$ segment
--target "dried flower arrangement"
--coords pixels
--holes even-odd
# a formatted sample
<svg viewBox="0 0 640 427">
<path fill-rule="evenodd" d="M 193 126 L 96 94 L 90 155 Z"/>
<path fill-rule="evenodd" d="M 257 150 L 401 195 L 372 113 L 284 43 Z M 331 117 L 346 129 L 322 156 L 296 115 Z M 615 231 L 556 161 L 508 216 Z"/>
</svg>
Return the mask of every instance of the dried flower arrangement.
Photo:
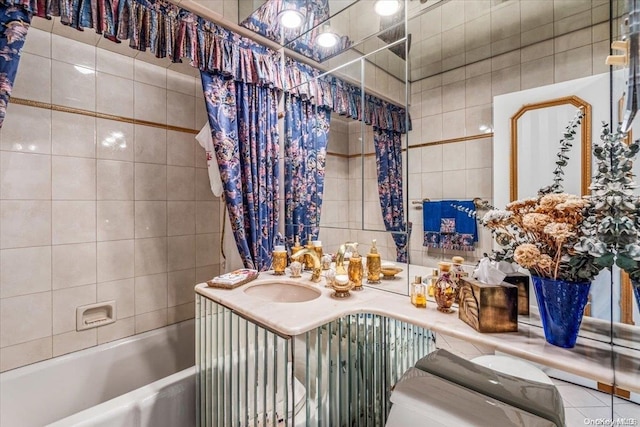
<svg viewBox="0 0 640 427">
<path fill-rule="evenodd" d="M 567 153 L 570 149 L 583 115 L 582 111 L 578 111 L 573 119 L 565 129 L 557 157 L 553 185 L 540 190 L 537 196 L 512 202 L 506 206 L 506 210 L 492 210 L 486 213 L 482 220 L 482 224 L 491 230 L 502 250 L 494 252 L 492 258 L 499 260 L 514 261 L 536 276 L 575 282 L 590 281 L 603 267 L 596 262 L 598 255 L 574 249 L 583 239 L 585 231 L 583 224 L 588 216 L 591 203 L 590 199 L 568 194 L 562 192 L 563 171 L 568 159 Z"/>
</svg>

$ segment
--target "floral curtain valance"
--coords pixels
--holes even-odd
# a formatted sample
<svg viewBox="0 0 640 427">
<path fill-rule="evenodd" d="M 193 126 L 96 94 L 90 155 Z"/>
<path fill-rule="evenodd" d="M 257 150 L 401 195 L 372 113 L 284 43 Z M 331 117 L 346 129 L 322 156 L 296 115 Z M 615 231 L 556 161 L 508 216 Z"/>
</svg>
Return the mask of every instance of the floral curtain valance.
<svg viewBox="0 0 640 427">
<path fill-rule="evenodd" d="M 360 100 L 361 89 L 333 76 L 322 76 L 319 70 L 288 58 L 282 75 L 281 54 L 164 0 L 0 0 L 6 6 L 21 6 L 36 16 L 47 18 L 59 15 L 62 23 L 78 29 L 91 28 L 113 41 L 128 40 L 131 48 L 143 51 L 148 49 L 158 58 L 168 57 L 174 62 L 179 62 L 183 58 L 189 59 L 191 65 L 203 71 L 218 73 L 242 82 L 270 86 L 292 92 L 315 105 L 330 107 L 336 113 L 357 119 L 382 129 L 405 133 L 407 129 L 406 109 L 365 93 L 364 114 Z"/>
<path fill-rule="evenodd" d="M 365 93 L 364 98 L 364 109 L 361 101 L 362 89 L 358 86 L 354 85 L 334 76 L 323 74 L 318 70 L 310 66 L 287 58 L 285 81 L 287 91 L 303 99 L 308 100 L 315 105 L 328 107 L 334 112 L 358 120 L 362 120 L 367 124 L 379 129 L 405 133 L 411 129 L 411 124 L 405 108 L 383 100 L 373 95 Z"/>
</svg>

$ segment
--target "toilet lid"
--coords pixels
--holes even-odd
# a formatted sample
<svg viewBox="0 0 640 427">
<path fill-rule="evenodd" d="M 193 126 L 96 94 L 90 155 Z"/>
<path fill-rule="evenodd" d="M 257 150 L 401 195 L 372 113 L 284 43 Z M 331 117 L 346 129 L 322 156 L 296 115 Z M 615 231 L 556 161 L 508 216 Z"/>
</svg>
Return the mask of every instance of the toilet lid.
<svg viewBox="0 0 640 427">
<path fill-rule="evenodd" d="M 474 358 L 470 361 L 490 369 L 513 376 L 529 380 L 554 385 L 551 380 L 543 371 L 532 364 L 512 357 L 495 355 L 485 355 Z"/>
</svg>

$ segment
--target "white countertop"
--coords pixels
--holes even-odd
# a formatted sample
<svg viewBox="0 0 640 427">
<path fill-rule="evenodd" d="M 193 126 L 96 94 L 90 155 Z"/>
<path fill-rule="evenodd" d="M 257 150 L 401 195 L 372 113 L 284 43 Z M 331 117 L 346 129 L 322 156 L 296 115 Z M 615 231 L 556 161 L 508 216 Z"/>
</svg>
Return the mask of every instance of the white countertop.
<svg viewBox="0 0 640 427">
<path fill-rule="evenodd" d="M 448 315 L 437 311 L 435 302 L 429 301 L 426 309 L 417 308 L 412 305 L 408 296 L 395 294 L 370 287 L 358 292 L 351 292 L 351 297 L 344 299 L 336 299 L 331 296 L 333 290 L 325 287 L 325 279 L 313 284 L 309 281 L 310 273 L 303 273 L 302 279 L 292 279 L 287 276 L 276 276 L 269 272 L 263 272 L 255 281 L 232 290 L 213 288 L 204 283 L 194 287 L 197 293 L 226 307 L 251 320 L 283 335 L 293 336 L 301 334 L 336 319 L 350 314 L 369 313 L 396 319 L 469 342 L 490 346 L 501 352 L 607 384 L 614 384 L 614 373 L 611 367 L 612 346 L 608 343 L 580 336 L 574 349 L 565 349 L 546 343 L 541 327 L 519 322 L 519 332 L 493 334 L 479 333 L 458 318 L 457 311 Z M 323 294 L 314 300 L 298 303 L 277 303 L 246 295 L 245 289 L 267 282 L 280 281 L 318 289 Z M 640 393 L 640 351 L 615 347 L 616 369 L 615 379 L 618 387 Z M 406 290 L 406 275 L 404 280 L 384 281 L 379 285 L 381 289 L 398 286 Z M 411 266 L 408 272 L 409 276 L 430 274 L 431 268 Z"/>
</svg>

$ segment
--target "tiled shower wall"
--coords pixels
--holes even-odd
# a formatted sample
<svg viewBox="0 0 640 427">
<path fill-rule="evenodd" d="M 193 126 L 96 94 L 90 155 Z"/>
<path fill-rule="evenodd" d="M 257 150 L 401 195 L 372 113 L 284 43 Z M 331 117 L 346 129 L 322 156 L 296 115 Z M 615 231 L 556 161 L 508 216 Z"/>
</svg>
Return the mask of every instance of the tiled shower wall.
<svg viewBox="0 0 640 427">
<path fill-rule="evenodd" d="M 204 152 L 194 138 L 194 131 L 204 124 L 206 117 L 199 78 L 158 66 L 33 28 L 29 30 L 12 97 L 16 98 L 157 123 L 152 126 L 11 103 L 0 136 L 0 371 L 8 370 L 194 317 L 193 285 L 219 273 L 220 202 L 211 195 Z M 110 299 L 117 302 L 117 321 L 113 324 L 76 333 L 76 307 Z M 165 124 L 183 129 L 167 129 Z"/>
</svg>

